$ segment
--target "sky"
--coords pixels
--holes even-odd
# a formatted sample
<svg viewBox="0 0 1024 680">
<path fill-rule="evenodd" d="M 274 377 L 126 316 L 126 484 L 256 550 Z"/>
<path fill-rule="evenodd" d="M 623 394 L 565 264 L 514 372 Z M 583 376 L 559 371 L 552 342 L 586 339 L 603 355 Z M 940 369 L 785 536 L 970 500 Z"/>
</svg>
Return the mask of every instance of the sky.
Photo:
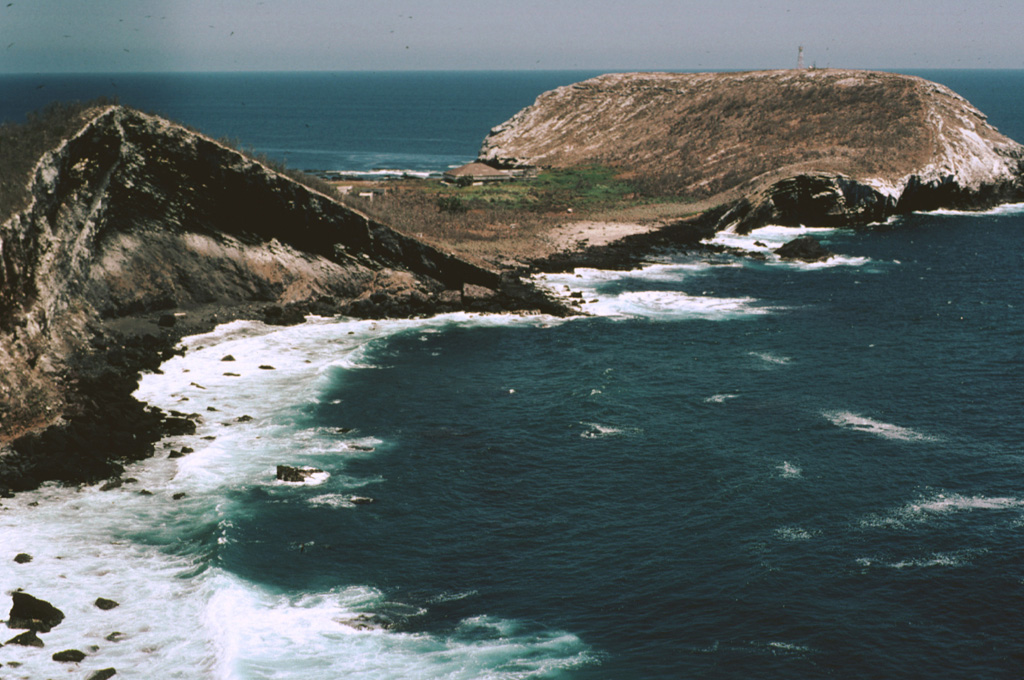
<svg viewBox="0 0 1024 680">
<path fill-rule="evenodd" d="M 1024 1 L 1009 0 L 431 0 L 0 0 L 0 73 L 206 71 L 483 70 L 503 69 L 671 70 L 685 71 L 781 68 L 795 67 L 800 44 L 808 66 L 881 69 L 970 68 L 1024 68 Z"/>
</svg>

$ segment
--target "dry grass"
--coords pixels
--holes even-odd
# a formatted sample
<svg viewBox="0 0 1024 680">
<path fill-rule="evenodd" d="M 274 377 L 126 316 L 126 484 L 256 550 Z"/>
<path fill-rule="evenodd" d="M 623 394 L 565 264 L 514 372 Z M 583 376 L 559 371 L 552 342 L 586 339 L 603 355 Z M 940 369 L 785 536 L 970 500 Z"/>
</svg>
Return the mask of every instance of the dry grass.
<svg viewBox="0 0 1024 680">
<path fill-rule="evenodd" d="M 572 231 L 569 226 L 583 222 L 608 222 L 652 225 L 694 213 L 694 205 L 676 200 L 656 201 L 638 196 L 634 184 L 612 169 L 600 165 L 542 172 L 537 178 L 496 185 L 460 187 L 445 185 L 435 181 L 388 182 L 386 194 L 369 199 L 350 194 L 342 198 L 346 204 L 401 232 L 483 265 L 506 266 L 511 263 L 522 263 L 560 251 L 566 247 L 565 232 Z"/>
<path fill-rule="evenodd" d="M 482 155 L 495 160 L 518 157 L 543 166 L 567 167 L 596 162 L 622 170 L 642 196 L 678 195 L 699 199 L 729 190 L 758 188 L 769 179 L 807 171 L 842 173 L 856 178 L 905 174 L 928 163 L 935 150 L 935 135 L 930 117 L 935 101 L 953 99 L 920 79 L 890 73 L 838 71 L 785 71 L 727 74 L 612 74 L 548 93 L 487 141 Z"/>
</svg>

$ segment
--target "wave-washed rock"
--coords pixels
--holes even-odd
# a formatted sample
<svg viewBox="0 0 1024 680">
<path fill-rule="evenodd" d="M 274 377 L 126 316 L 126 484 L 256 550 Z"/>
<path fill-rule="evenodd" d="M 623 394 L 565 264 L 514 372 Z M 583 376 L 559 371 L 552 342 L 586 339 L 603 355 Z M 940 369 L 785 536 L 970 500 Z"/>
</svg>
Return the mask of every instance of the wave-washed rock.
<svg viewBox="0 0 1024 680">
<path fill-rule="evenodd" d="M 917 77 L 888 73 L 830 69 L 803 69 L 738 73 L 698 74 L 642 73 L 605 75 L 545 93 L 533 104 L 490 132 L 480 151 L 479 160 L 501 167 L 565 167 L 598 164 L 613 166 L 647 192 L 720 199 L 725 209 L 714 212 L 715 227 L 746 231 L 765 224 L 835 226 L 860 225 L 884 220 L 891 215 L 941 208 L 982 209 L 1006 202 L 1024 200 L 1024 147 L 999 133 L 979 110 L 949 88 Z"/>
</svg>

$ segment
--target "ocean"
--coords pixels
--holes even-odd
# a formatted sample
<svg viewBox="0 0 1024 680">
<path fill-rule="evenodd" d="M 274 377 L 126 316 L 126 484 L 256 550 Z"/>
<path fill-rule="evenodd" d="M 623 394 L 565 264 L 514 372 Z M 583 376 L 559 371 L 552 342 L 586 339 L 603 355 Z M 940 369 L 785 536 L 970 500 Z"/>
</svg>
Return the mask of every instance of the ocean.
<svg viewBox="0 0 1024 680">
<path fill-rule="evenodd" d="M 824 264 L 804 264 L 660 253 L 634 272 L 583 270 L 538 279 L 555 291 L 582 291 L 588 318 L 455 314 L 416 320 L 311 319 L 288 329 L 241 321 L 183 341 L 188 350 L 142 380 L 137 396 L 157 406 L 203 415 L 197 434 L 163 442 L 154 458 L 129 468 L 134 482 L 110 491 L 48 487 L 4 501 L 0 516 L 0 587 L 21 588 L 60 607 L 68 618 L 44 638 L 46 650 L 0 647 L 3 677 L 47 678 L 64 672 L 48 655 L 72 647 L 88 652 L 81 670 L 116 667 L 120 677 L 276 679 L 765 678 L 1019 678 L 1024 672 L 1024 409 L 1024 204 L 978 213 L 946 211 L 912 215 L 861 230 L 765 227 L 747 237 L 719 236 L 721 242 L 774 245 L 811 232 L 839 256 Z M 310 170 L 436 172 L 472 159 L 485 134 L 543 91 L 592 73 L 278 74 L 0 77 L 3 120 L 42 104 L 43 91 L 88 100 L 96 83 L 117 82 L 121 102 L 156 111 Z M 921 74 L 955 88 L 1007 135 L 1024 141 L 1023 71 L 935 71 Z M 276 465 L 314 466 L 324 472 L 298 485 L 275 481 Z M 108 612 L 92 606 L 98 596 L 121 603 Z M 28 565 L 11 561 L 21 551 L 34 556 Z"/>
</svg>

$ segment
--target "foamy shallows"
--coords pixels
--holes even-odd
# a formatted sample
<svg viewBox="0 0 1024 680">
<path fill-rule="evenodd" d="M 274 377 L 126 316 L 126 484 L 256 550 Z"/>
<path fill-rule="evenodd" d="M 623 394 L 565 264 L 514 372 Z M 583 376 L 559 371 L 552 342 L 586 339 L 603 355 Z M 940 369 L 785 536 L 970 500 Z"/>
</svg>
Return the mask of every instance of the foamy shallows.
<svg viewBox="0 0 1024 680">
<path fill-rule="evenodd" d="M 928 556 L 916 558 L 910 558 L 894 561 L 872 558 L 858 558 L 857 563 L 863 567 L 871 567 L 898 570 L 933 568 L 935 567 L 956 568 L 970 565 L 973 557 L 979 552 L 966 550 L 953 553 L 935 553 Z"/>
<path fill-rule="evenodd" d="M 772 313 L 773 309 L 761 306 L 755 298 L 746 297 L 740 298 L 718 297 L 711 294 L 691 294 L 676 290 L 667 290 L 665 284 L 679 284 L 689 279 L 708 274 L 717 267 L 705 262 L 649 264 L 639 269 L 628 271 L 615 271 L 578 268 L 571 273 L 535 275 L 534 280 L 567 302 L 579 301 L 578 308 L 589 315 L 616 318 L 647 318 L 657 320 L 707 319 L 712 320 L 724 320 Z"/>
<path fill-rule="evenodd" d="M 1003 204 L 984 211 L 969 211 L 946 209 L 940 209 L 924 213 L 924 214 L 946 216 L 978 216 L 982 215 L 995 216 L 1011 216 L 1024 214 L 1024 203 L 1011 203 L 1009 204 Z"/>
<path fill-rule="evenodd" d="M 955 517 L 964 513 L 980 512 L 985 513 L 1009 513 L 1014 522 L 1019 521 L 1024 510 L 1024 500 L 1015 497 L 997 496 L 968 496 L 956 493 L 938 492 L 925 497 L 912 501 L 885 514 L 869 516 L 860 523 L 865 527 L 885 527 L 900 528 Z"/>
<path fill-rule="evenodd" d="M 839 427 L 869 434 L 888 439 L 906 441 L 933 442 L 939 440 L 935 437 L 909 428 L 900 426 L 857 414 L 847 411 L 825 411 L 822 415 L 833 424 Z"/>
<path fill-rule="evenodd" d="M 75 672 L 114 667 L 125 676 L 172 678 L 516 678 L 542 676 L 593 662 L 592 653 L 575 635 L 481 615 L 444 634 L 406 633 L 373 625 L 373 613 L 397 606 L 374 588 L 343 583 L 325 592 L 286 593 L 246 581 L 218 566 L 217 553 L 235 540 L 234 516 L 241 490 L 258 488 L 278 499 L 303 502 L 326 511 L 355 512 L 370 499 L 377 477 L 357 478 L 346 473 L 346 460 L 375 455 L 389 444 L 368 432 L 304 426 L 303 409 L 318 402 L 325 388 L 347 370 L 374 370 L 366 351 L 369 342 L 411 329 L 427 333 L 455 325 L 552 324 L 552 318 L 455 314 L 423 320 L 381 321 L 311 319 L 301 326 L 282 328 L 239 321 L 182 341 L 187 351 L 142 380 L 136 396 L 158 407 L 201 415 L 195 435 L 167 439 L 152 460 L 130 466 L 124 475 L 138 480 L 111 491 L 46 487 L 5 502 L 0 514 L 0 537 L 7 552 L 33 555 L 28 565 L 0 559 L 0 581 L 8 591 L 19 588 L 64 610 L 67 619 L 43 637 L 46 649 L 5 646 L 3 661 L 22 663 L 3 677 L 46 678 L 56 673 L 52 652 L 77 648 L 90 653 Z M 276 465 L 323 469 L 301 485 L 276 481 Z M 93 604 L 100 596 L 121 604 L 105 612 Z M 167 452 L 193 449 L 182 457 L 168 458 Z"/>
<path fill-rule="evenodd" d="M 810 235 L 827 242 L 828 237 L 840 230 L 835 228 L 819 227 L 790 227 L 774 225 L 769 225 L 753 230 L 746 234 L 739 234 L 729 229 L 715 234 L 712 238 L 703 240 L 705 243 L 743 250 L 752 253 L 757 253 L 765 256 L 764 264 L 803 270 L 812 270 L 842 266 L 862 266 L 872 261 L 868 258 L 836 254 L 824 261 L 811 263 L 791 260 L 783 260 L 774 251 L 783 245 L 801 236 Z"/>
</svg>

